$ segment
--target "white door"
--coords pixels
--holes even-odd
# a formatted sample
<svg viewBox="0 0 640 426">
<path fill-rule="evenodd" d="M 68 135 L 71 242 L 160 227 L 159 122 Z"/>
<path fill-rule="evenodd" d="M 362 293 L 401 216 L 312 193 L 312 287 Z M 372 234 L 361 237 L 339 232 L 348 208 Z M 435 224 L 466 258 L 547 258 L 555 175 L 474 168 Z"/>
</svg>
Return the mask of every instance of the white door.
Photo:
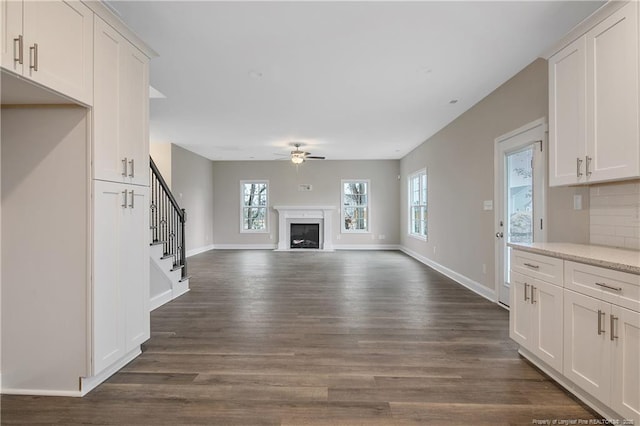
<svg viewBox="0 0 640 426">
<path fill-rule="evenodd" d="M 549 166 L 550 170 L 549 179 L 550 186 L 565 185 L 586 181 L 584 166 L 586 143 L 586 52 L 586 37 L 581 37 L 557 53 L 549 59 Z"/>
<path fill-rule="evenodd" d="M 532 305 L 530 301 L 530 287 L 534 279 L 515 272 L 513 272 L 511 281 L 512 287 L 510 294 L 511 298 L 510 305 L 510 337 L 522 346 L 531 350 L 533 345 L 531 344 L 533 320 L 532 315 Z"/>
<path fill-rule="evenodd" d="M 638 91 L 638 29 L 637 2 L 631 2 L 606 19 L 587 33 L 587 121 L 589 125 L 587 133 L 587 158 L 585 158 L 585 173 L 589 181 L 601 181 L 636 176 L 640 173 L 638 160 L 640 147 L 638 143 L 639 134 Z"/>
<path fill-rule="evenodd" d="M 91 105 L 93 97 L 93 12 L 78 0 L 66 1 L 58 0 L 54 1 L 24 1 L 24 62 L 23 67 L 24 75 L 50 88 L 87 104 Z"/>
<path fill-rule="evenodd" d="M 609 337 L 610 343 L 613 347 L 613 373 L 611 406 L 618 413 L 629 419 L 640 419 L 640 372 L 640 328 L 640 313 L 635 312 L 613 305 L 609 322 L 611 330 Z"/>
<path fill-rule="evenodd" d="M 565 289 L 564 294 L 564 351 L 563 374 L 572 382 L 601 401 L 608 405 L 610 399 L 611 379 L 611 359 L 610 330 L 607 322 L 610 312 L 611 304 Z"/>
<path fill-rule="evenodd" d="M 534 354 L 561 373 L 562 372 L 563 356 L 563 331 L 562 327 L 563 319 L 563 289 L 561 287 L 538 280 L 534 280 L 534 286 L 530 292 L 531 303 L 533 307 L 533 337 L 532 341 L 535 346 L 533 349 Z"/>
<path fill-rule="evenodd" d="M 0 21 L 2 25 L 0 28 L 1 36 L 0 55 L 1 61 L 0 65 L 4 68 L 22 75 L 25 62 L 24 49 L 24 42 L 22 22 L 23 3 L 20 1 L 2 1 L 0 4 Z"/>
<path fill-rule="evenodd" d="M 513 242 L 525 243 L 545 241 L 544 221 L 545 203 L 545 179 L 546 167 L 543 152 L 546 148 L 546 123 L 541 119 L 497 139 L 495 145 L 495 200 L 496 276 L 498 301 L 504 305 L 509 306 L 509 251 L 506 243 Z"/>
</svg>

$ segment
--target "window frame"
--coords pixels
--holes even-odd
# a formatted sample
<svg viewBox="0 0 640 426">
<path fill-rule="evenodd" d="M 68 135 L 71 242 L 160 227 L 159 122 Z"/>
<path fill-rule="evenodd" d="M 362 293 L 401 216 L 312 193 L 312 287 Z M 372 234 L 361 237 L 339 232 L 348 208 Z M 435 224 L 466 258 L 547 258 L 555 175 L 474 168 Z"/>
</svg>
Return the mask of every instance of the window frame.
<svg viewBox="0 0 640 426">
<path fill-rule="evenodd" d="M 340 211 L 341 233 L 348 234 L 371 234 L 371 179 L 341 179 L 341 188 L 340 192 L 341 196 L 340 201 Z M 345 219 L 346 219 L 344 199 L 345 195 L 344 189 L 345 187 L 345 183 L 365 183 L 367 188 L 366 192 L 366 196 L 367 201 L 366 205 L 358 205 L 358 207 L 363 207 L 367 210 L 366 223 L 366 229 L 345 229 Z"/>
<path fill-rule="evenodd" d="M 239 212 L 240 224 L 240 233 L 257 234 L 269 233 L 269 187 L 269 181 L 264 179 L 251 179 L 247 180 L 240 180 L 239 202 L 240 208 Z M 265 206 L 252 206 L 255 208 L 265 208 L 265 225 L 264 229 L 244 229 L 245 219 L 244 212 L 247 207 L 244 202 L 244 189 L 246 184 L 266 184 L 266 197 Z"/>
<path fill-rule="evenodd" d="M 428 209 L 428 200 L 429 196 L 428 185 L 428 178 L 427 169 L 423 168 L 408 175 L 407 180 L 407 186 L 408 196 L 407 200 L 408 214 L 408 227 L 407 231 L 409 236 L 423 241 L 428 241 L 429 230 Z M 414 219 L 413 210 L 415 206 L 420 207 L 424 207 L 424 219 L 425 224 L 424 229 L 424 234 L 414 232 Z M 414 194 L 413 182 L 415 178 L 418 178 L 419 185 L 418 192 L 420 200 L 418 204 L 414 205 L 413 192 Z M 425 188 L 423 189 L 422 177 L 424 174 Z M 422 198 L 424 192 L 424 201 Z"/>
</svg>

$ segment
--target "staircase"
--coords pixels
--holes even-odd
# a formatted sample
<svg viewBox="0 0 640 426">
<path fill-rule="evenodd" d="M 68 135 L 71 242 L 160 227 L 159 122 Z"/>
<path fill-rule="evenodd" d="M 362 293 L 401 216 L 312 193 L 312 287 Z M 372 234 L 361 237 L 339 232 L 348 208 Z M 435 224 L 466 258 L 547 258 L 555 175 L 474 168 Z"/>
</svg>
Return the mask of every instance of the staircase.
<svg viewBox="0 0 640 426">
<path fill-rule="evenodd" d="M 150 310 L 155 309 L 189 291 L 189 277 L 187 271 L 185 239 L 186 212 L 178 204 L 152 158 L 150 158 L 150 190 L 151 194 L 150 217 Z"/>
</svg>

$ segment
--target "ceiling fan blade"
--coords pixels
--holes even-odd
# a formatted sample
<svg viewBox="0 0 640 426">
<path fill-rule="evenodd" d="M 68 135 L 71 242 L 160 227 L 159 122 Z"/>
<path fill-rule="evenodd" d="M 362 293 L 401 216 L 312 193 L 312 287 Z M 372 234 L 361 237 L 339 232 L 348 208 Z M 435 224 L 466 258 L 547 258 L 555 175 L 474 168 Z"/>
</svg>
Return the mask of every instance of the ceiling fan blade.
<svg viewBox="0 0 640 426">
<path fill-rule="evenodd" d="M 309 159 L 320 159 L 324 160 L 326 158 L 323 156 L 307 156 L 304 158 Z"/>
</svg>

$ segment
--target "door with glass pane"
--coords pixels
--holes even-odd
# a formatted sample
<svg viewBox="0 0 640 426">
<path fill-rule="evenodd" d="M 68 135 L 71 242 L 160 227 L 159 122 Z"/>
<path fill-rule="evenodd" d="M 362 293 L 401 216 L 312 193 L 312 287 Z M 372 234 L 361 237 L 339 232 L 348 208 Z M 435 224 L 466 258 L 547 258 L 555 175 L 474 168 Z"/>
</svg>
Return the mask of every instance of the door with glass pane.
<svg viewBox="0 0 640 426">
<path fill-rule="evenodd" d="M 510 279 L 509 275 L 510 265 L 508 243 L 528 243 L 544 241 L 544 218 L 545 166 L 544 145 L 546 125 L 539 121 L 520 131 L 516 131 L 496 140 L 496 213 L 496 276 L 498 301 L 509 307 Z"/>
</svg>

